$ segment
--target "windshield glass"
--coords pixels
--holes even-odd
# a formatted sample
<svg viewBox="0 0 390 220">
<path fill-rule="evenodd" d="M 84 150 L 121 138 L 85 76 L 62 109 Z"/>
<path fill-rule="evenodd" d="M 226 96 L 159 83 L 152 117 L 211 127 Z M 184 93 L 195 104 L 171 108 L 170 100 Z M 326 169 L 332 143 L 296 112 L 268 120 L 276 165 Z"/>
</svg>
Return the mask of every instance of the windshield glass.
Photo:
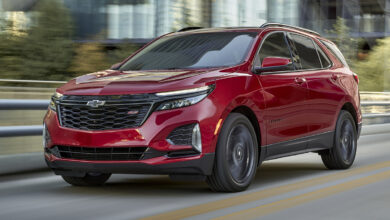
<svg viewBox="0 0 390 220">
<path fill-rule="evenodd" d="M 136 70 L 156 70 L 179 69 L 206 68 L 228 66 L 236 65 L 243 62 L 257 33 L 253 32 L 217 32 L 215 33 L 201 33 L 185 34 L 181 35 L 164 37 L 151 44 L 137 54 L 120 67 L 119 70 L 123 71 Z"/>
</svg>

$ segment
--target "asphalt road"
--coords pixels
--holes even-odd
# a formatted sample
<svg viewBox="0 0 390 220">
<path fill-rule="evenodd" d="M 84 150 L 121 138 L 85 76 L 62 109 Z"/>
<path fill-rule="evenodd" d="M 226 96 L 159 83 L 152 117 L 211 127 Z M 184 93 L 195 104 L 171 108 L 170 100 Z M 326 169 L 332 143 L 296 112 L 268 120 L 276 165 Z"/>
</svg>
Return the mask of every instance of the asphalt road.
<svg viewBox="0 0 390 220">
<path fill-rule="evenodd" d="M 141 218 L 162 220 L 169 219 L 293 219 L 376 219 L 390 219 L 390 134 L 373 134 L 360 137 L 357 156 L 354 167 L 345 171 L 329 171 L 322 164 L 320 157 L 316 154 L 308 154 L 265 162 L 259 169 L 255 180 L 252 185 L 247 191 L 240 193 L 215 193 L 210 191 L 205 183 L 173 182 L 166 176 L 126 175 L 113 175 L 105 186 L 94 188 L 83 188 L 69 186 L 59 177 L 47 172 L 14 175 L 0 176 L 0 220 L 22 219 L 35 220 L 54 219 L 58 220 L 65 219 L 108 219 L 112 220 L 121 219 L 137 219 Z"/>
</svg>

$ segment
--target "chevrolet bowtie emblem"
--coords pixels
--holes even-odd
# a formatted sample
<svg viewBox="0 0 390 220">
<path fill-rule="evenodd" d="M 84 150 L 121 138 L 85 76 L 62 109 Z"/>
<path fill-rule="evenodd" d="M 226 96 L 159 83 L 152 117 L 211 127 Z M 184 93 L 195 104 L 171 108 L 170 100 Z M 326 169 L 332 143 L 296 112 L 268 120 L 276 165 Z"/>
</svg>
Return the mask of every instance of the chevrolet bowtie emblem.
<svg viewBox="0 0 390 220">
<path fill-rule="evenodd" d="M 92 107 L 92 108 L 96 108 L 100 106 L 103 106 L 105 103 L 105 101 L 95 100 L 91 100 L 93 101 L 88 101 L 86 105 Z"/>
</svg>

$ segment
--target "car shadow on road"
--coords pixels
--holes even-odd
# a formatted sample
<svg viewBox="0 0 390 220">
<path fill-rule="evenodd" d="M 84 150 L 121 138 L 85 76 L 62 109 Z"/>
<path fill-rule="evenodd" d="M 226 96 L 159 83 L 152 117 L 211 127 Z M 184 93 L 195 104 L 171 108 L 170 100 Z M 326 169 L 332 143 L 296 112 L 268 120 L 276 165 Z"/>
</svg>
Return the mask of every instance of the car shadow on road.
<svg viewBox="0 0 390 220">
<path fill-rule="evenodd" d="M 113 175 L 109 181 L 102 187 L 75 187 L 69 186 L 56 189 L 67 194 L 83 194 L 87 195 L 98 194 L 110 194 L 113 196 L 136 196 L 140 195 L 145 196 L 154 196 L 158 195 L 164 197 L 173 195 L 176 196 L 181 195 L 185 196 L 207 194 L 213 193 L 204 182 L 188 182 L 174 181 L 170 180 L 168 176 L 154 175 Z M 256 191 L 286 182 L 290 182 L 326 173 L 327 169 L 320 163 L 299 163 L 273 162 L 271 163 L 265 163 L 257 170 L 257 174 L 249 190 L 254 190 Z"/>
<path fill-rule="evenodd" d="M 276 183 L 298 180 L 304 178 L 323 174 L 329 171 L 321 162 L 304 163 L 290 162 L 269 162 L 261 165 L 257 172 L 256 176 L 251 186 L 258 187 L 268 185 L 273 185 Z"/>
</svg>

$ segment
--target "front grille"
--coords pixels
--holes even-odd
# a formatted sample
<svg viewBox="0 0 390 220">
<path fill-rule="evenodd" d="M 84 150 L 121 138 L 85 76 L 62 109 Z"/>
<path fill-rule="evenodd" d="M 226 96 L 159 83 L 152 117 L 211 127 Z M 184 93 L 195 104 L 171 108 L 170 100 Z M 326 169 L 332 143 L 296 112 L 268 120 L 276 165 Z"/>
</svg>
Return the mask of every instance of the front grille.
<svg viewBox="0 0 390 220">
<path fill-rule="evenodd" d="M 187 125 L 181 126 L 175 129 L 171 132 L 167 138 L 170 141 L 174 144 L 177 145 L 192 145 L 192 137 L 193 129 L 196 124 L 189 124 L 191 125 Z"/>
<path fill-rule="evenodd" d="M 65 127 L 84 130 L 107 130 L 116 129 L 133 128 L 141 126 L 147 115 L 151 106 L 151 102 L 146 102 L 140 103 L 140 100 L 128 99 L 128 97 L 112 96 L 116 98 L 109 99 L 110 96 L 66 96 L 57 103 L 58 107 L 57 108 L 59 112 L 59 120 L 62 126 Z M 105 104 L 101 106 L 95 107 L 86 106 L 88 102 L 93 100 L 104 100 Z"/>
<path fill-rule="evenodd" d="M 61 158 L 70 159 L 84 160 L 93 161 L 130 161 L 143 159 L 142 158 L 144 154 L 148 147 L 98 147 L 100 148 L 92 147 L 85 147 L 63 146 L 56 146 L 51 149 L 51 152 L 57 152 Z"/>
</svg>

